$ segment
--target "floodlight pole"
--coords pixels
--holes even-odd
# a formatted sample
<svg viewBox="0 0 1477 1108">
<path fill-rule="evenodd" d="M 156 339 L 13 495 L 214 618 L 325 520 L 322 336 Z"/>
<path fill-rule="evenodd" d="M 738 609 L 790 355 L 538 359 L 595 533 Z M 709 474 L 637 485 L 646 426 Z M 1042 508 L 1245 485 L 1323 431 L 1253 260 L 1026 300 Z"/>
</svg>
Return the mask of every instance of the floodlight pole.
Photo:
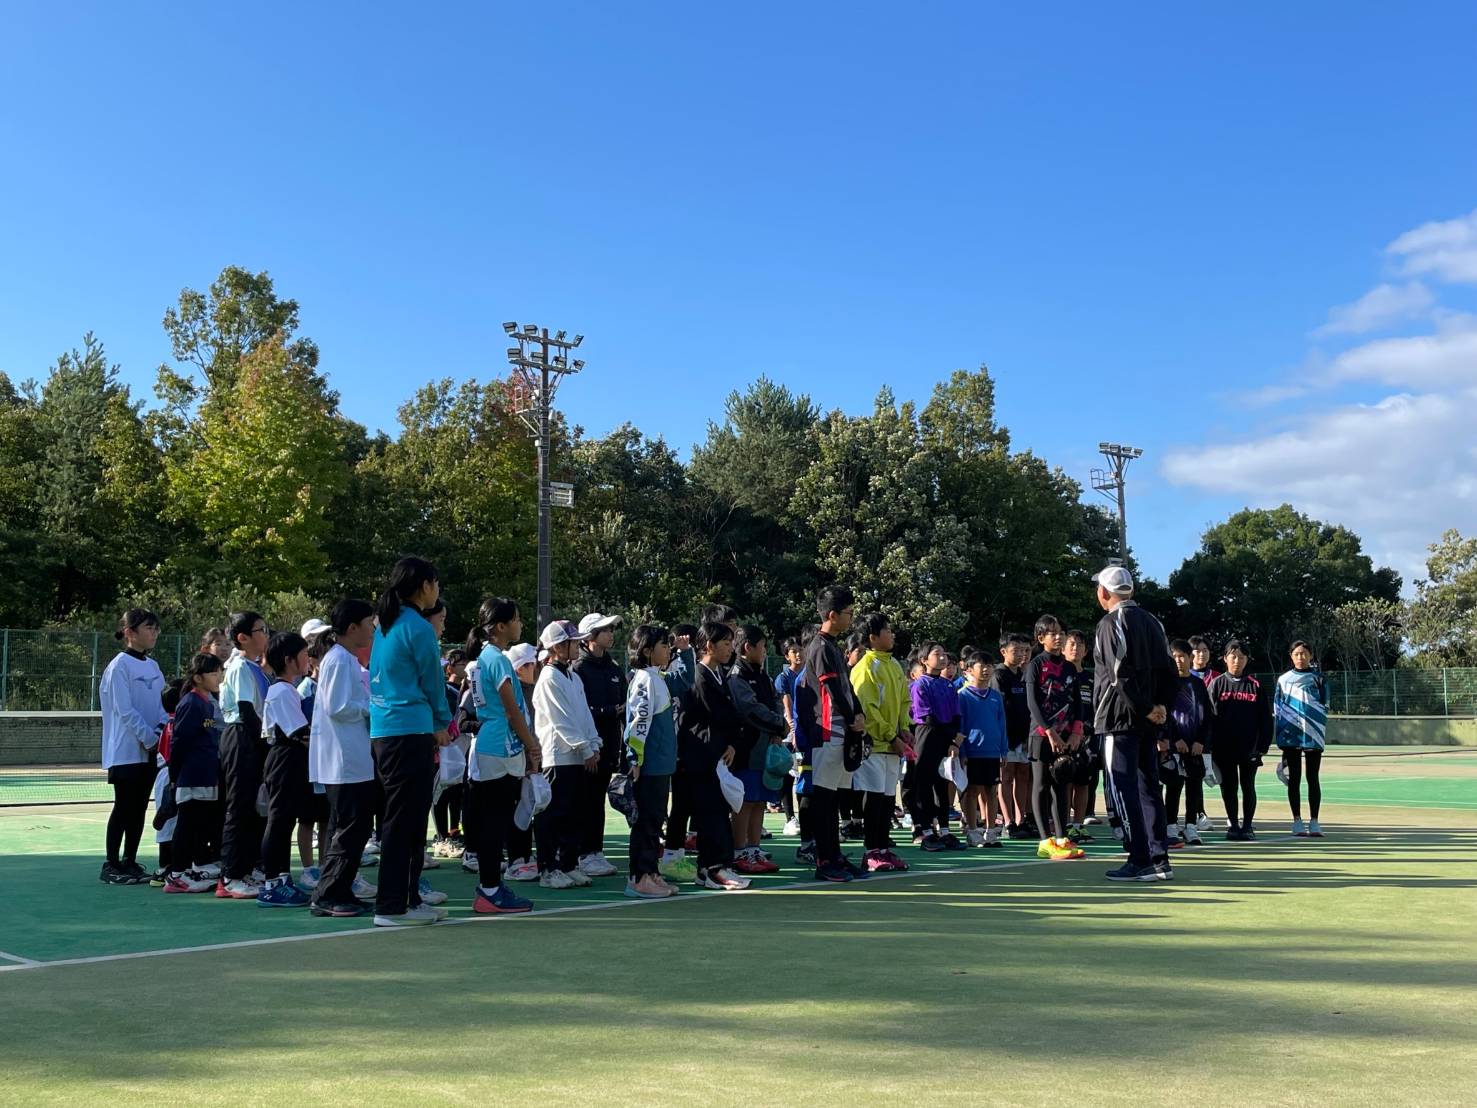
<svg viewBox="0 0 1477 1108">
<path fill-rule="evenodd" d="M 1093 487 L 1111 500 L 1116 500 L 1119 530 L 1119 556 L 1126 562 L 1128 554 L 1126 519 L 1126 469 L 1131 461 L 1142 456 L 1143 449 L 1121 444 L 1104 442 L 1099 444 L 1099 451 L 1107 459 L 1110 468 L 1106 471 L 1097 469 L 1093 470 L 1091 475 Z"/>
<path fill-rule="evenodd" d="M 548 328 L 504 322 L 504 331 L 519 344 L 507 350 L 508 358 L 526 389 L 534 394 L 534 412 L 518 412 L 535 438 L 537 462 L 537 606 L 539 630 L 552 620 L 552 577 L 550 476 L 551 436 L 550 429 L 553 398 L 559 379 L 584 367 L 584 361 L 570 360 L 568 352 L 582 344 L 582 334 L 566 341 L 563 330 L 551 336 Z"/>
</svg>

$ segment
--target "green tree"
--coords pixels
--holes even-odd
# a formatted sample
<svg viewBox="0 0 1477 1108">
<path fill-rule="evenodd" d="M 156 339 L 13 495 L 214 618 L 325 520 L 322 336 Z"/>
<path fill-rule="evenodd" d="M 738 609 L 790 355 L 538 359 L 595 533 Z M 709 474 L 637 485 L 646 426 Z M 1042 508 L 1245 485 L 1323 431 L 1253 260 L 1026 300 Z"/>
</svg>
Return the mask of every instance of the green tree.
<svg viewBox="0 0 1477 1108">
<path fill-rule="evenodd" d="M 1416 598 L 1409 606 L 1407 614 L 1407 636 L 1416 653 L 1416 660 L 1426 666 L 1477 666 L 1477 538 L 1464 538 L 1455 528 L 1445 531 L 1440 540 L 1429 547 L 1427 578 L 1416 583 Z"/>
<path fill-rule="evenodd" d="M 45 540 L 35 556 L 48 567 L 52 595 L 49 617 L 58 618 L 113 608 L 118 589 L 140 581 L 154 567 L 163 539 L 157 521 L 164 494 L 159 479 L 159 458 L 126 387 L 118 382 L 118 367 L 108 363 L 103 345 L 88 333 L 82 348 L 62 355 L 41 388 L 35 407 L 35 432 L 39 448 L 32 473 L 36 506 L 35 525 Z"/>
<path fill-rule="evenodd" d="M 1028 630 L 1040 613 L 1051 612 L 1069 624 L 1090 627 L 1097 617 L 1090 577 L 1116 550 L 1116 530 L 1106 512 L 1081 504 L 1081 486 L 1031 452 L 1011 453 L 1009 433 L 995 419 L 993 381 L 985 366 L 974 372 L 958 371 L 936 386 L 920 418 L 922 441 L 939 462 L 938 495 L 942 508 L 965 528 L 967 557 L 955 597 L 968 616 L 962 631 L 964 639 L 991 646 L 1003 630 Z"/>
<path fill-rule="evenodd" d="M 33 626 L 50 617 L 52 589 L 45 538 L 37 529 L 36 475 L 40 456 L 40 442 L 36 425 L 36 404 L 33 398 L 16 389 L 6 374 L 0 373 L 0 560 L 8 569 L 0 578 L 0 624 L 12 626 Z"/>
<path fill-rule="evenodd" d="M 194 423 L 199 447 L 171 454 L 166 461 L 171 505 L 181 519 L 197 525 L 207 541 L 199 549 L 179 551 L 178 564 L 199 569 L 219 554 L 225 573 L 266 592 L 323 585 L 329 576 L 323 544 L 331 527 L 324 510 L 348 483 L 348 468 L 343 456 L 343 423 L 316 372 L 291 359 L 278 334 L 243 358 L 230 383 L 213 386 Z"/>
<path fill-rule="evenodd" d="M 534 618 L 536 515 L 536 467 L 531 437 L 509 405 L 504 381 L 454 383 L 446 378 L 424 386 L 398 411 L 402 432 L 394 441 L 373 444 L 356 470 L 355 492 L 364 511 L 349 539 L 359 545 L 363 570 L 372 574 L 370 587 L 378 588 L 392 563 L 404 553 L 425 556 L 437 564 L 450 614 L 447 627 L 457 636 L 469 627 L 484 596 L 508 595 L 518 599 L 531 626 Z M 567 457 L 562 423 L 555 428 L 556 457 Z"/>
<path fill-rule="evenodd" d="M 1249 641 L 1257 652 L 1256 664 L 1272 665 L 1284 658 L 1289 641 L 1305 637 L 1325 663 L 1333 637 L 1332 613 L 1343 604 L 1368 598 L 1396 601 L 1401 587 L 1400 576 L 1388 568 L 1376 569 L 1355 534 L 1342 526 L 1320 523 L 1284 504 L 1274 509 L 1246 509 L 1204 532 L 1200 548 L 1171 575 L 1169 587 L 1183 607 L 1178 617 L 1182 628 L 1191 628 L 1221 643 L 1233 635 Z"/>
<path fill-rule="evenodd" d="M 556 512 L 555 606 L 575 620 L 588 611 L 624 614 L 628 624 L 654 618 L 669 623 L 688 618 L 702 598 L 702 576 L 708 548 L 699 531 L 684 525 L 694 517 L 695 498 L 683 466 L 663 439 L 649 439 L 628 422 L 601 439 L 576 439 L 564 457 L 575 488 L 575 510 Z"/>
<path fill-rule="evenodd" d="M 939 501 L 942 459 L 922 441 L 913 404 L 898 406 L 889 388 L 879 392 L 872 415 L 852 418 L 835 411 L 822 426 L 818 460 L 797 482 L 792 509 L 808 520 L 815 534 L 818 578 L 847 584 L 856 592 L 858 609 L 881 609 L 916 637 L 934 637 L 954 641 L 967 623 L 967 614 L 956 598 L 970 558 L 968 530 Z"/>
</svg>

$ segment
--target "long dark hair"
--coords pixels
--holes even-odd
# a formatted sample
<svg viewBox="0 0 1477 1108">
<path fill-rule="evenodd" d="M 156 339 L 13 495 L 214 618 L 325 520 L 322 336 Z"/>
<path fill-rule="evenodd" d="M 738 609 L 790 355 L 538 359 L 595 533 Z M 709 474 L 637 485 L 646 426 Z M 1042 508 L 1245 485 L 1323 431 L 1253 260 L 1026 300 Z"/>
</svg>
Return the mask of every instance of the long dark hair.
<svg viewBox="0 0 1477 1108">
<path fill-rule="evenodd" d="M 469 632 L 466 648 L 469 657 L 476 657 L 491 639 L 492 629 L 499 624 L 506 624 L 521 613 L 516 601 L 509 597 L 491 597 L 484 600 L 480 606 L 476 623 Z"/>
<path fill-rule="evenodd" d="M 322 650 L 320 657 L 325 656 L 330 648 L 338 642 L 338 637 L 344 633 L 350 626 L 361 622 L 374 614 L 375 608 L 367 601 L 356 598 L 344 598 L 335 604 L 329 616 L 330 629 L 317 635 L 317 643 Z"/>
<path fill-rule="evenodd" d="M 375 609 L 381 630 L 387 633 L 398 619 L 404 606 L 427 583 L 440 581 L 435 565 L 426 560 L 411 555 L 398 560 L 390 574 L 386 590 L 380 595 Z"/>
<path fill-rule="evenodd" d="M 126 631 L 137 631 L 140 627 L 152 625 L 159 626 L 158 617 L 150 610 L 139 608 L 130 608 L 122 614 L 115 635 L 116 641 L 124 641 Z"/>
<path fill-rule="evenodd" d="M 634 670 L 645 669 L 651 665 L 650 652 L 655 646 L 668 641 L 670 634 L 666 627 L 652 624 L 642 624 L 635 628 L 630 637 L 628 648 L 628 661 L 630 668 Z"/>
</svg>

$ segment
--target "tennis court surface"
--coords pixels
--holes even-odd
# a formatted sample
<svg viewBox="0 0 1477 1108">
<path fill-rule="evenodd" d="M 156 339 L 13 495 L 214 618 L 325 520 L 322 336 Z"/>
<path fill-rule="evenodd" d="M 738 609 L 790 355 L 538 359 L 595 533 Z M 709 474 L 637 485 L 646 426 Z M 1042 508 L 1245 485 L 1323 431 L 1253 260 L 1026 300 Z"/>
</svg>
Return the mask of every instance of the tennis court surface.
<svg viewBox="0 0 1477 1108">
<path fill-rule="evenodd" d="M 912 1104 L 943 1097 L 966 1104 L 1470 1104 L 1477 1100 L 1477 937 L 1477 750 L 1420 754 L 1332 747 L 1325 765 L 1324 841 L 1290 839 L 1285 798 L 1269 767 L 1261 776 L 1260 842 L 1225 843 L 1212 831 L 1204 848 L 1177 852 L 1175 883 L 1115 886 L 1101 876 L 1119 858 L 1105 829 L 1084 863 L 1038 863 L 1031 843 L 943 856 L 904 851 L 915 872 L 841 887 L 817 887 L 793 866 L 739 896 L 692 891 L 659 903 L 626 901 L 615 877 L 583 891 L 528 890 L 540 911 L 522 918 L 476 919 L 469 914 L 473 880 L 452 862 L 429 874 L 460 923 L 402 932 L 142 887 L 106 887 L 96 879 L 105 808 L 89 805 L 0 809 L 0 993 L 6 1060 L 0 1103 L 66 1103 L 95 1100 L 206 1103 L 530 1099 L 545 1103 Z M 623 864 L 623 824 L 610 824 L 607 855 Z M 769 845 L 782 865 L 791 862 L 794 842 L 777 837 Z"/>
</svg>

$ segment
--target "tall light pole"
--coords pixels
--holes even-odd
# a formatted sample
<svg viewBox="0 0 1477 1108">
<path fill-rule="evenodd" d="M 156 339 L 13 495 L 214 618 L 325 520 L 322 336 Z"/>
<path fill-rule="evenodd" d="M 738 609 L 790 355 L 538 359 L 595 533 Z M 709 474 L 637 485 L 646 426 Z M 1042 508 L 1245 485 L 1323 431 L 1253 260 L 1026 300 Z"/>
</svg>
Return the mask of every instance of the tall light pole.
<svg viewBox="0 0 1477 1108">
<path fill-rule="evenodd" d="M 1127 561 L 1128 549 L 1126 525 L 1125 475 L 1129 463 L 1143 455 L 1143 449 L 1120 444 L 1101 442 L 1098 449 L 1108 461 L 1110 469 L 1106 470 L 1094 468 L 1091 472 L 1092 487 L 1111 500 L 1116 500 L 1119 528 L 1120 559 Z"/>
<path fill-rule="evenodd" d="M 515 408 L 535 438 L 537 456 L 538 506 L 537 544 L 537 594 L 538 628 L 542 628 L 552 620 L 551 537 L 549 464 L 551 451 L 550 424 L 553 395 L 561 379 L 584 368 L 584 361 L 570 359 L 569 352 L 583 343 L 583 334 L 567 340 L 565 331 L 551 332 L 536 325 L 505 322 L 502 329 L 518 344 L 507 349 L 507 357 L 513 368 Z"/>
</svg>

